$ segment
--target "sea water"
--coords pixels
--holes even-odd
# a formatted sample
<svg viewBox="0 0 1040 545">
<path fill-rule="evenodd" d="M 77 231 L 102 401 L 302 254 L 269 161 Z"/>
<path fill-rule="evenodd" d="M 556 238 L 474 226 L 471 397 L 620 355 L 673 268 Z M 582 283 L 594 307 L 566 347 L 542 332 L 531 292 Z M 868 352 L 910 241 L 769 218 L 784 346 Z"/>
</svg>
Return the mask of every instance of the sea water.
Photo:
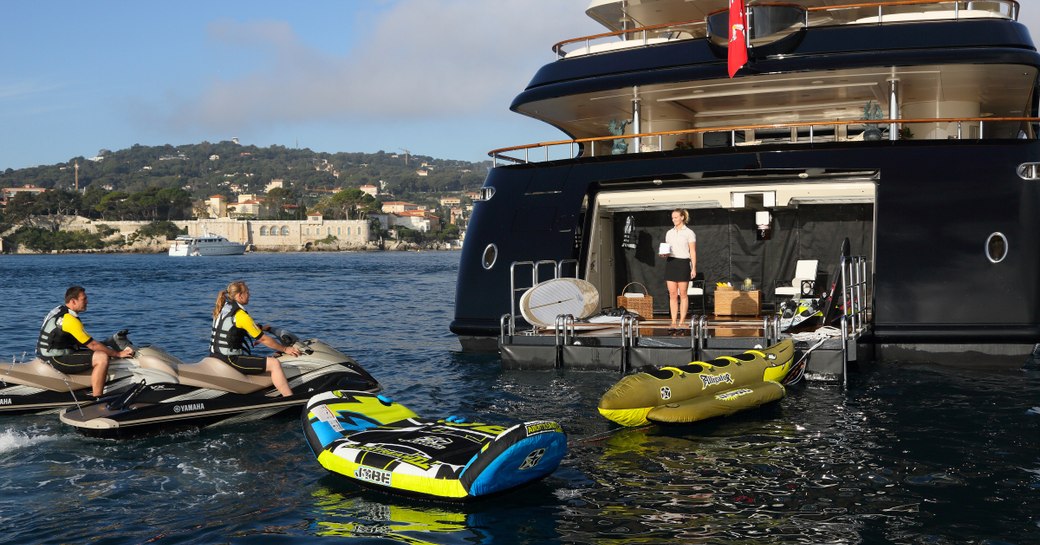
<svg viewBox="0 0 1040 545">
<path fill-rule="evenodd" d="M 854 544 L 1040 544 L 1040 372 L 980 365 L 978 369 L 890 363 L 865 366 L 850 377 L 848 391 L 829 384 L 796 385 L 780 403 L 696 426 L 619 429 L 596 414 L 598 397 L 620 377 L 611 372 L 503 371 L 496 355 L 463 354 L 447 328 L 452 316 L 458 252 L 255 254 L 230 257 L 174 258 L 163 255 L 0 256 L 0 364 L 31 356 L 40 322 L 72 283 L 86 286 L 90 305 L 82 317 L 88 332 L 101 339 L 125 327 L 136 344 L 155 344 L 188 362 L 206 355 L 214 298 L 232 280 L 245 279 L 251 287 L 250 312 L 260 321 L 323 340 L 353 356 L 384 384 L 385 392 L 421 414 L 503 423 L 539 418 L 557 419 L 568 433 L 570 450 L 559 470 L 544 481 L 500 497 L 463 506 L 408 499 L 362 489 L 320 467 L 305 443 L 297 416 L 125 440 L 87 439 L 59 422 L 56 415 L 4 417 L 0 424 L 0 543 L 192 543 L 402 543 Z M 486 297 L 509 297 L 506 289 Z"/>
</svg>

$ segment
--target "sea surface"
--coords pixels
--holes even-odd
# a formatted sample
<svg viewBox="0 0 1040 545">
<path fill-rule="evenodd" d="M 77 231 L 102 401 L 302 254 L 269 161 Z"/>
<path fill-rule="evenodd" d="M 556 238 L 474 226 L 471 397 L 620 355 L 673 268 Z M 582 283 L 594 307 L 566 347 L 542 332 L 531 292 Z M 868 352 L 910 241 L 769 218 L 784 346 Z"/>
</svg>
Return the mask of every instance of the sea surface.
<svg viewBox="0 0 1040 545">
<path fill-rule="evenodd" d="M 83 319 L 88 331 L 101 339 L 125 327 L 136 344 L 156 344 L 188 362 L 207 353 L 211 310 L 218 291 L 235 278 L 251 284 L 250 311 L 258 320 L 323 340 L 353 356 L 384 384 L 385 392 L 424 416 L 460 415 L 479 422 L 508 423 L 537 418 L 557 419 L 569 434 L 570 450 L 561 467 L 544 481 L 509 494 L 465 506 L 419 501 L 361 489 L 320 467 L 304 441 L 297 416 L 125 440 L 87 439 L 59 422 L 56 415 L 7 417 L 0 421 L 0 544 L 258 544 L 289 543 L 582 544 L 1040 544 L 1040 372 L 1017 369 L 955 369 L 938 365 L 876 364 L 852 374 L 848 389 L 826 384 L 796 385 L 783 401 L 764 408 L 692 427 L 619 429 L 596 414 L 597 399 L 619 376 L 609 372 L 504 371 L 496 355 L 463 354 L 451 333 L 457 252 L 255 254 L 236 257 L 173 258 L 163 255 L 0 256 L 0 361 L 30 357 L 43 316 L 60 302 L 67 285 L 84 284 L 91 299 Z"/>
</svg>

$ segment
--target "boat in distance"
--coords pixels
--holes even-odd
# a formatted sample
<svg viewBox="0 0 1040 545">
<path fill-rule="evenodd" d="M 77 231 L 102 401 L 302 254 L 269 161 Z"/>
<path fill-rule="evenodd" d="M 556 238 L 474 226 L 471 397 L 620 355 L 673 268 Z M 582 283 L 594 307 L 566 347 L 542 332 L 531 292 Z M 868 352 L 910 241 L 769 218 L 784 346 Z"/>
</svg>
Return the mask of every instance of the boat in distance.
<svg viewBox="0 0 1040 545">
<path fill-rule="evenodd" d="M 950 361 L 986 355 L 992 361 L 1023 363 L 1040 337 L 1040 158 L 1038 95 L 1040 55 L 1018 14 L 1034 7 L 1011 0 L 883 2 L 810 0 L 776 3 L 745 2 L 747 60 L 731 78 L 728 0 L 594 0 L 585 12 L 607 28 L 604 34 L 566 39 L 551 47 L 556 58 L 541 68 L 509 108 L 561 130 L 567 138 L 493 150 L 494 163 L 474 204 L 460 260 L 453 330 L 465 349 L 493 348 L 503 336 L 502 317 L 513 313 L 522 288 L 544 280 L 539 263 L 553 263 L 597 287 L 601 300 L 612 301 L 630 281 L 648 286 L 657 315 L 669 315 L 663 261 L 655 252 L 670 226 L 671 209 L 687 209 L 697 240 L 697 270 L 705 277 L 709 302 L 716 282 L 750 282 L 762 288 L 762 308 L 780 308 L 773 287 L 793 278 L 798 260 L 818 261 L 816 287 L 844 283 L 826 274 L 841 270 L 839 247 L 849 238 L 852 256 L 866 263 L 860 303 L 865 326 L 859 342 L 871 346 L 876 359 Z"/>
<path fill-rule="evenodd" d="M 167 253 L 171 256 L 220 256 L 243 255 L 246 249 L 245 244 L 230 241 L 227 237 L 207 233 L 199 236 L 180 235 L 173 242 Z"/>
</svg>

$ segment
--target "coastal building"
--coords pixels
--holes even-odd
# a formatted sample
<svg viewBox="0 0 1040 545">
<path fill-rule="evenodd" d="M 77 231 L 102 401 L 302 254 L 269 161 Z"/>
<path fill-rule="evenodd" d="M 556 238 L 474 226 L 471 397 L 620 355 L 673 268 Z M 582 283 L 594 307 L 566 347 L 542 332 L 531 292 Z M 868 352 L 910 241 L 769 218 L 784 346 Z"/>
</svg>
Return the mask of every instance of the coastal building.
<svg viewBox="0 0 1040 545">
<path fill-rule="evenodd" d="M 247 244 L 251 250 L 268 251 L 296 251 L 316 249 L 341 250 L 369 248 L 372 237 L 369 220 L 327 220 L 318 214 L 303 220 L 237 220 L 228 218 L 173 221 L 179 228 L 186 229 L 189 236 L 200 236 L 208 234 L 221 235 L 233 242 Z M 135 248 L 142 251 L 153 250 L 157 252 L 165 251 L 169 245 L 169 240 L 140 240 L 134 235 L 151 221 L 100 221 L 76 216 L 72 216 L 61 226 L 62 230 L 95 232 L 101 228 L 113 229 Z"/>
<path fill-rule="evenodd" d="M 369 184 L 359 186 L 360 191 L 373 197 L 373 198 L 378 197 L 379 193 L 379 189 L 377 186 Z"/>
<path fill-rule="evenodd" d="M 213 195 L 208 199 L 207 206 L 207 211 L 210 218 L 219 218 L 226 217 L 228 213 L 227 210 L 227 201 L 223 195 Z"/>
<path fill-rule="evenodd" d="M 8 201 L 21 193 L 27 193 L 37 195 L 46 192 L 47 188 L 42 188 L 31 185 L 25 185 L 21 187 L 10 187 L 0 188 L 0 206 L 6 207 Z"/>
<path fill-rule="evenodd" d="M 253 194 L 239 194 L 236 203 L 227 206 L 227 214 L 229 217 L 244 218 L 254 218 L 259 216 L 260 211 L 261 201 Z"/>
<path fill-rule="evenodd" d="M 440 230 L 440 221 L 438 217 L 421 210 L 410 210 L 396 214 L 394 225 L 404 227 L 422 232 L 434 232 Z"/>
<path fill-rule="evenodd" d="M 403 212 L 419 210 L 420 208 L 417 204 L 401 201 L 391 201 L 383 203 L 381 212 L 395 214 L 399 214 Z"/>
<path fill-rule="evenodd" d="M 464 209 L 458 206 L 448 209 L 449 217 L 449 222 L 450 224 L 462 226 L 465 218 L 466 217 L 466 213 Z"/>
<path fill-rule="evenodd" d="M 443 197 L 439 199 L 440 205 L 446 207 L 459 207 L 461 204 L 461 197 L 450 197 Z"/>
</svg>

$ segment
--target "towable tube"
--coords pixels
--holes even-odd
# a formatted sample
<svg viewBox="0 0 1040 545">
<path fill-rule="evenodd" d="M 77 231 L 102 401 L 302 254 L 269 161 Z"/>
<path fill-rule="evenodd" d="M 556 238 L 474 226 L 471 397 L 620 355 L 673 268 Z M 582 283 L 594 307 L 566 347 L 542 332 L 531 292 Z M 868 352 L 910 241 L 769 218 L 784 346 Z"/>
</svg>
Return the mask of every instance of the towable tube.
<svg viewBox="0 0 1040 545">
<path fill-rule="evenodd" d="M 651 422 L 670 423 L 687 423 L 730 414 L 782 398 L 786 393 L 780 382 L 791 369 L 794 353 L 793 341 L 786 340 L 763 350 L 750 350 L 736 356 L 724 356 L 708 362 L 695 361 L 683 366 L 653 369 L 624 377 L 602 396 L 598 409 L 605 418 L 625 426 L 641 426 Z"/>
<path fill-rule="evenodd" d="M 342 475 L 363 485 L 407 494 L 461 501 L 504 491 L 544 478 L 556 469 L 566 453 L 566 436 L 559 424 L 552 421 L 531 421 L 508 427 L 470 422 L 454 417 L 433 421 L 420 418 L 412 411 L 382 395 L 354 391 L 339 390 L 316 395 L 310 399 L 302 416 L 304 433 L 320 464 L 329 471 Z"/>
</svg>

